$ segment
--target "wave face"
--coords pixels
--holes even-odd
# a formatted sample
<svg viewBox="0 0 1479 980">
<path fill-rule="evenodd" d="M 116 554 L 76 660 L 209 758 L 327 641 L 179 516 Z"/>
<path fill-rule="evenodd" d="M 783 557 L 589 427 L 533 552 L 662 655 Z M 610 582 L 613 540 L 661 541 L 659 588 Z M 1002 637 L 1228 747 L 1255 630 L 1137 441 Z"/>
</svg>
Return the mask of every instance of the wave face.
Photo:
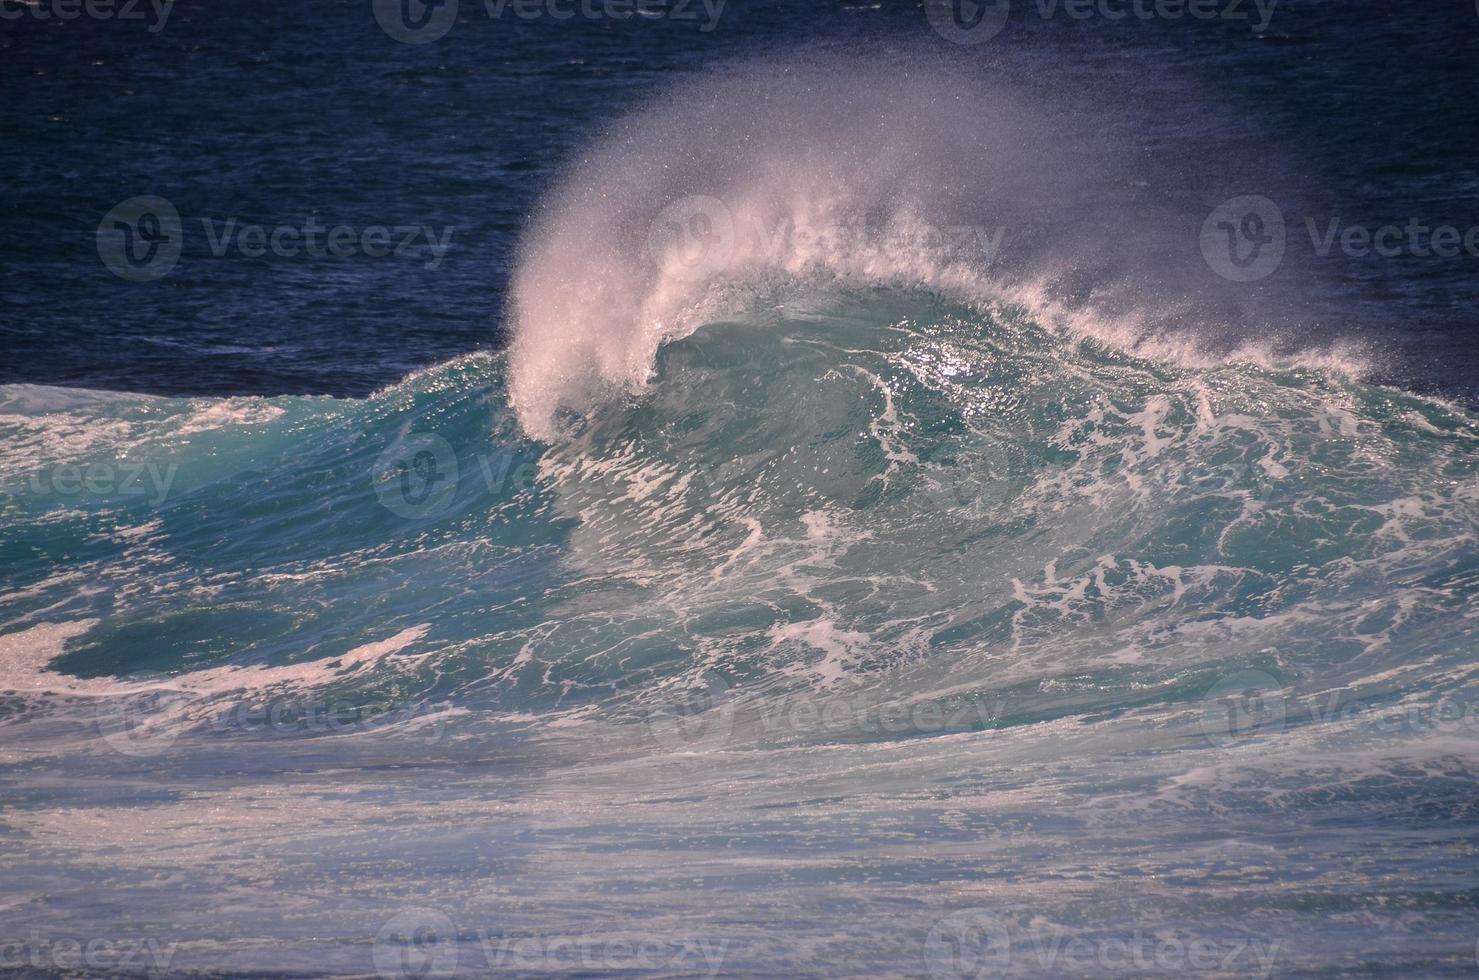
<svg viewBox="0 0 1479 980">
<path fill-rule="evenodd" d="M 979 183 L 937 180 L 940 160 L 975 152 L 974 131 L 941 141 L 925 98 L 884 119 L 861 113 L 869 97 L 755 81 L 699 89 L 683 118 L 700 118 L 720 93 L 774 128 L 750 140 L 721 125 L 658 171 L 634 163 L 671 150 L 662 108 L 618 132 L 573 170 L 534 229 L 516 285 L 517 342 L 507 355 L 458 359 L 360 401 L 305 398 L 175 400 L 19 386 L 1 389 L 0 711 L 6 772 L 22 788 L 72 778 L 63 799 L 29 795 L 10 820 L 36 858 L 14 856 L 16 896 L 40 879 L 74 933 L 96 930 L 99 875 L 144 918 L 177 923 L 178 970 L 365 970 L 371 937 L 398 908 L 434 905 L 459 926 L 452 953 L 471 969 L 493 954 L 474 925 L 494 920 L 514 936 L 619 935 L 638 916 L 655 937 L 723 943 L 725 972 L 927 973 L 942 924 L 983 909 L 1017 941 L 1016 972 L 1116 972 L 1101 959 L 1039 961 L 1054 935 L 1204 938 L 1244 974 L 1251 936 L 1283 972 L 1337 970 L 1371 957 L 1420 974 L 1460 968 L 1472 952 L 1475 617 L 1479 418 L 1459 407 L 1364 383 L 1308 353 L 1212 363 L 1215 351 L 1253 348 L 1194 319 L 1176 326 L 1110 272 L 1087 293 L 1077 259 L 1050 268 L 1033 248 L 985 268 L 937 222 L 976 223 Z M 679 242 L 647 233 L 664 200 L 706 187 L 738 224 L 775 219 L 785 234 L 763 251 L 736 235 L 725 264 L 689 276 Z M 989 196 L 1025 217 L 1055 185 L 1051 172 L 995 180 Z M 826 100 L 819 149 L 779 155 L 802 95 Z M 302 881 L 295 921 L 242 899 L 235 882 Z M 1034 130 L 1003 95 L 981 117 L 1027 155 Z M 1092 193 L 1043 210 L 1040 249 Z M 304 721 L 326 703 L 349 712 L 337 726 Z M 1216 901 L 1186 903 L 1186 891 L 1209 883 Z M 161 877 L 202 887 L 159 890 Z"/>
<path fill-rule="evenodd" d="M 516 935 L 629 930 L 634 907 L 663 894 L 653 936 L 689 936 L 718 893 L 733 913 L 702 938 L 728 941 L 727 969 L 778 970 L 818 946 L 846 969 L 919 970 L 925 935 L 958 911 L 988 908 L 1024 942 L 1045 924 L 1114 938 L 1143 928 L 1235 945 L 1260 936 L 1297 967 L 1341 962 L 1326 906 L 1403 902 L 1406 933 L 1361 938 L 1361 950 L 1421 970 L 1456 963 L 1473 863 L 1447 829 L 1472 821 L 1476 457 L 1479 421 L 1454 407 L 1308 370 L 1168 367 L 1047 330 L 1020 311 L 992 317 L 925 291 L 826 287 L 708 325 L 660 348 L 646 396 L 593 411 L 577 433 L 553 445 L 527 441 L 507 403 L 502 360 L 469 358 L 420 375 L 361 403 L 299 398 L 189 402 L 6 388 L 1 416 L 7 485 L 3 664 L 5 756 L 19 783 L 37 762 L 92 789 L 14 817 L 36 854 L 74 855 L 41 874 L 59 894 L 78 894 L 73 931 L 97 927 L 84 896 L 100 866 L 122 876 L 335 876 L 314 900 L 318 934 L 369 936 L 402 907 L 450 909 L 454 923 L 496 920 Z M 252 940 L 224 943 L 203 923 L 180 963 L 351 970 L 365 954 L 298 935 L 265 907 L 235 913 Z M 53 491 L 58 453 L 87 467 L 179 466 L 164 498 Z M 793 872 L 797 847 L 812 869 L 796 900 L 850 912 L 851 926 L 772 922 L 752 891 Z M 1144 890 L 1107 912 L 1129 869 L 1182 883 L 1215 873 L 1224 899 L 1213 911 L 1186 908 L 1176 888 Z M 481 849 L 491 857 L 485 888 L 517 878 L 518 894 L 472 892 L 441 873 Z M 120 885 L 149 913 L 189 924 L 180 894 Z M 567 912 L 591 881 L 629 898 L 583 918 Z M 246 706 L 285 705 L 282 724 L 232 724 Z M 349 712 L 339 727 L 292 723 L 327 703 Z M 406 821 L 418 826 L 419 858 L 404 862 Z M 466 939 L 464 963 L 493 954 Z"/>
<path fill-rule="evenodd" d="M 518 707 L 577 703 L 621 690 L 641 696 L 637 667 L 663 682 L 708 670 L 803 688 L 934 662 L 956 683 L 1030 680 L 1097 665 L 1140 686 L 1252 660 L 1297 672 L 1307 650 L 1322 684 L 1348 659 L 1355 676 L 1388 657 L 1439 656 L 1461 620 L 1472 533 L 1475 421 L 1460 408 L 1306 369 L 1174 368 L 1044 329 L 1020 309 L 992 316 L 921 290 L 851 290 L 831 284 L 715 322 L 661 348 L 646 396 L 606 407 L 556 444 L 529 441 L 507 403 L 503 358 L 471 357 L 425 373 L 363 402 L 297 398 L 186 401 L 20 387 L 6 389 L 3 413 L 10 504 L 12 624 L 59 616 L 98 621 L 55 666 L 82 677 L 318 660 L 395 632 L 417 629 L 465 658 L 475 645 L 483 673 L 462 683 Z M 358 604 L 391 583 L 384 608 L 356 630 Z M 44 465 L 64 455 L 76 472 Z"/>
</svg>

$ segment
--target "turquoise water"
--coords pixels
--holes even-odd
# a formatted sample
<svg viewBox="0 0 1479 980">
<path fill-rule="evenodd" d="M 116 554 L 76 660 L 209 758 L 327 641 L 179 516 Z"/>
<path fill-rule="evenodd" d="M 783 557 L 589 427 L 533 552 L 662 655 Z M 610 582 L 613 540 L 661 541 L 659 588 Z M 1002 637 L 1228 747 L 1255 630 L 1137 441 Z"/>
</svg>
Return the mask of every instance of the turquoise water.
<svg viewBox="0 0 1479 980">
<path fill-rule="evenodd" d="M 370 398 L 159 399 L 12 386 L 4 390 L 6 600 L 7 919 L 51 936 L 153 937 L 172 948 L 171 970 L 368 972 L 394 953 L 431 970 L 697 974 L 706 948 L 727 975 L 852 972 L 972 976 L 1003 947 L 977 941 L 1006 929 L 1008 971 L 1121 973 L 1143 963 L 1235 974 L 1344 971 L 1367 959 L 1397 973 L 1472 969 L 1475 418 L 1453 406 L 1307 369 L 1172 368 L 1048 331 L 1019 308 L 988 313 L 921 290 L 797 290 L 782 314 L 756 306 L 663 346 L 647 393 L 610 404 L 556 443 L 528 441 L 508 405 L 505 358 L 472 356 L 417 375 Z M 171 476 L 162 503 L 121 483 L 152 463 Z M 33 466 L 65 449 L 93 489 Z"/>
</svg>

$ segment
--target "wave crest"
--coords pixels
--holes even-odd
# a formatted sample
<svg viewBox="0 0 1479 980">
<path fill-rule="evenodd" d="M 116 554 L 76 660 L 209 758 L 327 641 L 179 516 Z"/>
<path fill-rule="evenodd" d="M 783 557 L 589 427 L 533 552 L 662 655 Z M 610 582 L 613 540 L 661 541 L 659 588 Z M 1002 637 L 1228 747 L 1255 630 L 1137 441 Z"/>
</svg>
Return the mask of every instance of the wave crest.
<svg viewBox="0 0 1479 980">
<path fill-rule="evenodd" d="M 1309 336 L 1290 328 L 1289 306 L 1274 285 L 1226 283 L 1203 264 L 1197 246 L 1205 202 L 1214 202 L 1237 168 L 1195 158 L 1195 147 L 1165 144 L 1149 154 L 1133 144 L 1142 121 L 1096 104 L 1092 114 L 982 70 L 937 60 L 866 64 L 852 57 L 748 63 L 679 84 L 596 142 L 553 189 L 524 239 L 511 294 L 510 394 L 526 432 L 545 440 L 558 435 L 562 410 L 584 413 L 614 395 L 639 390 L 650 379 L 659 346 L 762 300 L 777 306 L 777 283 L 918 287 L 987 309 L 1004 303 L 1024 307 L 1043 324 L 1179 364 L 1206 362 L 1232 353 L 1260 363 L 1301 358 Z M 1360 372 L 1365 367 L 1354 350 L 1325 348 L 1304 362 Z M 1171 206 L 1164 198 L 1192 164 L 1200 168 L 1198 199 Z"/>
</svg>

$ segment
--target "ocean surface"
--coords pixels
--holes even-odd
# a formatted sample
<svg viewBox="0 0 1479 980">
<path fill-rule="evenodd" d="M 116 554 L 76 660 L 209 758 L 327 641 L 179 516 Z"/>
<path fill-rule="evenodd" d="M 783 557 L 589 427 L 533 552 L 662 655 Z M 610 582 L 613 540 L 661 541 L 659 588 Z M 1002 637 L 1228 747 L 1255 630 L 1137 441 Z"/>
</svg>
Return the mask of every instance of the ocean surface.
<svg viewBox="0 0 1479 980">
<path fill-rule="evenodd" d="M 250 977 L 615 976 L 1473 976 L 1479 969 L 1479 162 L 1479 13 L 1470 3 L 1220 2 L 1206 19 L 1179 5 L 710 2 L 624 5 L 175 2 L 102 8 L 0 0 L 0 827 L 0 974 Z"/>
</svg>

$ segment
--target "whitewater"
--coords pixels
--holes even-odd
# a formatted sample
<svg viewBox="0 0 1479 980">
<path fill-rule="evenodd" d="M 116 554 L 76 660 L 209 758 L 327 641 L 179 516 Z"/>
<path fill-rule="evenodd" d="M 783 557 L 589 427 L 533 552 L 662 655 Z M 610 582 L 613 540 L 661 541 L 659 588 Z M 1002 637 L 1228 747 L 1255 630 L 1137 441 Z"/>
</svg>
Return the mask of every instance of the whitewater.
<svg viewBox="0 0 1479 980">
<path fill-rule="evenodd" d="M 1038 84 L 870 63 L 777 59 L 709 73 L 667 89 L 572 158 L 524 232 L 507 313 L 511 344 L 421 371 L 369 397 L 174 398 L 20 385 L 0 387 L 0 755 L 10 796 L 0 908 L 10 922 L 142 941 L 168 927 L 172 972 L 392 974 L 406 948 L 426 957 L 427 974 L 884 975 L 1346 975 L 1368 960 L 1401 974 L 1468 974 L 1474 967 L 1478 417 L 1463 405 L 1373 382 L 1380 345 L 1302 316 L 1288 285 L 1252 288 L 1215 277 L 1195 247 L 1203 213 L 1171 206 L 1187 155 L 1152 153 Z M 1204 180 L 1214 203 L 1238 184 L 1235 162 Z"/>
</svg>

